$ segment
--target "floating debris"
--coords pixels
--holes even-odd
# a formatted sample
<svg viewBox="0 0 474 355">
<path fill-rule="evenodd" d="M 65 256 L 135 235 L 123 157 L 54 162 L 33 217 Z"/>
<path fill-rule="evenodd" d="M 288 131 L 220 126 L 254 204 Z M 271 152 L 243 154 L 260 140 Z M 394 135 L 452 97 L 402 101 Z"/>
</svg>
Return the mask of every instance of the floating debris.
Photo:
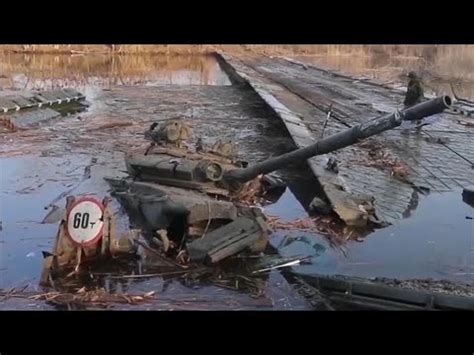
<svg viewBox="0 0 474 355">
<path fill-rule="evenodd" d="M 294 266 L 301 264 L 304 261 L 311 258 L 311 256 L 305 256 L 307 257 L 300 258 L 296 258 L 292 260 L 288 261 L 285 261 L 281 263 L 274 265 L 261 269 L 253 271 L 252 274 L 255 274 L 269 271 L 282 268 Z"/>
<path fill-rule="evenodd" d="M 42 300 L 52 304 L 66 307 L 68 309 L 81 309 L 93 307 L 108 308 L 114 303 L 122 303 L 133 305 L 149 302 L 153 300 L 155 292 L 152 291 L 141 294 L 117 294 L 109 293 L 102 289 L 99 289 L 87 291 L 85 286 L 74 293 L 68 292 L 59 292 L 55 291 L 38 293 L 28 292 L 23 292 L 23 290 L 16 290 L 4 291 L 0 290 L 0 296 L 5 299 L 14 297 L 21 298 L 26 298 L 30 300 Z"/>
<path fill-rule="evenodd" d="M 402 162 L 389 151 L 378 141 L 374 139 L 367 139 L 357 145 L 368 150 L 368 157 L 361 157 L 357 161 L 357 163 L 370 167 L 374 167 L 387 172 L 392 176 L 397 179 L 404 182 L 408 182 L 409 172 L 408 166 Z"/>
<path fill-rule="evenodd" d="M 58 223 L 63 217 L 65 213 L 65 209 L 60 207 L 56 205 L 51 205 L 51 210 L 44 218 L 41 222 L 41 224 L 51 224 Z"/>
</svg>

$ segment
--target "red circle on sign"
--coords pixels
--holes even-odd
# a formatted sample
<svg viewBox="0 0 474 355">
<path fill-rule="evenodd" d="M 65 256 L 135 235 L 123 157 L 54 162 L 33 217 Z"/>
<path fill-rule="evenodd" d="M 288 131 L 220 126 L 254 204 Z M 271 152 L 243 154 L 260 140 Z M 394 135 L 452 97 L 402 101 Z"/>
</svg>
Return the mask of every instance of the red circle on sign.
<svg viewBox="0 0 474 355">
<path fill-rule="evenodd" d="M 99 207 L 103 215 L 104 211 L 104 207 L 102 203 L 96 198 L 91 196 L 85 196 L 87 197 L 82 197 L 75 200 L 71 205 L 67 212 L 66 234 L 73 243 L 80 246 L 86 246 L 84 247 L 90 246 L 96 243 L 102 236 L 104 224 L 103 223 L 95 236 L 90 240 L 86 242 L 79 243 L 73 239 L 69 231 L 69 213 L 79 204 L 83 202 L 91 202 L 95 204 Z"/>
</svg>

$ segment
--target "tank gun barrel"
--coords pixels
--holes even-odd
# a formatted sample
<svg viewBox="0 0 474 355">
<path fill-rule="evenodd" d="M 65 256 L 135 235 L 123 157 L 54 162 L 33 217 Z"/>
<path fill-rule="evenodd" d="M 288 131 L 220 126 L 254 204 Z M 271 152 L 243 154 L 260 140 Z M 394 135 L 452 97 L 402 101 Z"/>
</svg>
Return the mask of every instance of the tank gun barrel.
<svg viewBox="0 0 474 355">
<path fill-rule="evenodd" d="M 451 98 L 448 96 L 442 96 L 416 105 L 407 109 L 382 116 L 361 124 L 352 127 L 348 129 L 318 141 L 310 146 L 304 147 L 264 161 L 243 169 L 236 169 L 225 172 L 224 179 L 243 182 L 251 180 L 261 174 L 266 174 L 279 169 L 283 168 L 296 162 L 303 162 L 314 156 L 326 154 L 339 149 L 349 146 L 369 137 L 379 134 L 383 132 L 400 126 L 403 120 L 411 121 L 421 119 L 425 117 L 440 113 L 451 106 Z"/>
</svg>

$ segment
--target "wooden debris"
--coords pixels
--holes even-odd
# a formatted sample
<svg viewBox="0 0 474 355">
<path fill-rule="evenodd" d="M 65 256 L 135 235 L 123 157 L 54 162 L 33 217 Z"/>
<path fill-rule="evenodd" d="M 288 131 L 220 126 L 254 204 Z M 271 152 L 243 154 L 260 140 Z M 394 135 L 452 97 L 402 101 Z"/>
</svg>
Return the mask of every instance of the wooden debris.
<svg viewBox="0 0 474 355">
<path fill-rule="evenodd" d="M 378 169 L 389 172 L 392 177 L 404 182 L 408 182 L 409 171 L 407 165 L 402 162 L 389 151 L 381 146 L 383 145 L 374 139 L 369 139 L 359 143 L 359 146 L 368 150 L 368 157 L 362 157 L 356 162 L 365 166 L 378 168 Z"/>
<path fill-rule="evenodd" d="M 337 245 L 345 244 L 349 240 L 357 240 L 367 234 L 367 230 L 358 228 L 345 226 L 344 223 L 333 214 L 333 215 L 300 218 L 289 221 L 282 221 L 279 217 L 273 216 L 269 216 L 266 222 L 272 230 L 297 230 L 316 233 L 323 235 L 331 242 Z"/>
<path fill-rule="evenodd" d="M 32 300 L 41 300 L 59 305 L 68 306 L 100 306 L 105 307 L 110 303 L 118 303 L 135 305 L 153 300 L 154 290 L 143 294 L 115 294 L 109 293 L 102 289 L 87 291 L 83 287 L 75 293 L 61 292 L 54 291 L 50 292 L 32 294 L 23 292 L 23 290 L 19 290 L 16 292 L 10 290 L 6 292 L 0 290 L 0 296 L 6 298 L 13 297 L 26 298 Z"/>
<path fill-rule="evenodd" d="M 61 221 L 65 213 L 64 209 L 56 205 L 51 205 L 51 210 L 44 218 L 40 223 L 43 224 L 52 224 L 57 223 Z"/>
<path fill-rule="evenodd" d="M 17 131 L 17 127 L 12 123 L 10 119 L 5 116 L 4 117 L 0 117 L 0 132 L 4 131 L 7 132 L 12 133 Z"/>
<path fill-rule="evenodd" d="M 269 216 L 267 220 L 267 224 L 273 229 L 289 229 L 310 230 L 314 230 L 315 228 L 314 220 L 312 218 L 308 217 L 295 219 L 291 221 L 282 221 L 279 217 L 273 216 Z"/>
<path fill-rule="evenodd" d="M 261 175 L 245 183 L 242 187 L 235 199 L 241 203 L 245 203 L 251 205 L 255 205 L 263 202 L 265 200 L 261 197 L 263 193 L 263 188 L 262 181 L 263 175 Z"/>
<path fill-rule="evenodd" d="M 149 274 L 126 275 L 121 275 L 111 276 L 112 279 L 132 279 L 157 277 L 166 276 L 177 275 L 181 275 L 185 276 L 188 273 L 193 273 L 205 271 L 209 271 L 208 270 L 207 268 L 202 268 L 198 269 L 180 270 L 165 272 Z"/>
</svg>

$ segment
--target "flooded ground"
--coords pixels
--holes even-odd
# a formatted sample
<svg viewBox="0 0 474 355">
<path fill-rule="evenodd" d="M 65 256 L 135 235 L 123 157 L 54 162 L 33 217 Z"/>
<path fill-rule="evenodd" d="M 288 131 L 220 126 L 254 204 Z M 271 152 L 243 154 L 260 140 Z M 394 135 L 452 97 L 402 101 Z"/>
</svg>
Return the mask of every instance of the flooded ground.
<svg viewBox="0 0 474 355">
<path fill-rule="evenodd" d="M 409 71 L 414 70 L 422 76 L 427 93 L 437 95 L 453 95 L 449 84 L 455 88 L 456 94 L 463 98 L 474 100 L 474 78 L 472 74 L 474 70 L 474 46 L 433 46 L 425 48 L 418 48 L 422 46 L 378 46 L 352 46 L 348 45 L 326 50 L 326 54 L 293 56 L 295 59 L 349 74 L 378 79 L 388 83 L 397 83 L 406 84 L 407 80 L 406 76 Z"/>
<path fill-rule="evenodd" d="M 296 233 L 302 239 L 284 247 L 285 232 L 273 236 L 272 243 L 283 255 L 314 255 L 311 265 L 299 266 L 295 271 L 311 274 L 337 274 L 370 278 L 381 277 L 408 279 L 413 278 L 420 279 L 424 278 L 443 279 L 466 283 L 474 283 L 474 223 L 470 218 L 474 217 L 474 209 L 462 201 L 461 191 L 433 194 L 421 197 L 418 207 L 410 217 L 386 228 L 377 230 L 359 242 L 350 241 L 343 250 L 332 249 L 324 237 L 304 232 Z M 274 213 L 286 214 L 292 218 L 300 218 L 306 216 L 303 210 L 293 209 L 291 213 L 287 213 L 288 205 L 297 203 L 288 194 L 268 210 Z"/>
<path fill-rule="evenodd" d="M 152 122 L 181 115 L 191 123 L 195 137 L 204 137 L 204 144 L 211 144 L 219 138 L 226 137 L 237 142 L 242 155 L 251 163 L 279 154 L 294 145 L 280 121 L 253 92 L 230 84 L 230 80 L 212 57 L 177 56 L 64 56 L 11 54 L 0 57 L 1 83 L 4 92 L 22 89 L 45 89 L 72 87 L 84 93 L 90 105 L 87 111 L 62 117 L 25 131 L 0 135 L 1 192 L 0 199 L 0 288 L 29 285 L 31 290 L 37 289 L 42 260 L 41 250 L 51 250 L 57 224 L 40 224 L 47 213 L 46 206 L 63 204 L 66 194 L 94 193 L 101 197 L 109 192 L 103 176 L 119 177 L 124 169 L 123 153 L 129 149 L 147 148 L 142 134 Z M 299 266 L 298 270 L 307 273 L 341 274 L 375 277 L 432 277 L 467 282 L 474 281 L 473 222 L 464 217 L 473 215 L 473 209 L 462 202 L 460 192 L 422 197 L 417 210 L 411 217 L 388 228 L 376 231 L 360 243 L 350 242 L 341 250 L 332 248 L 325 238 L 315 234 L 292 231 L 277 231 L 272 237 L 272 243 L 285 256 L 313 254 L 312 265 Z M 127 280 L 121 287 L 136 292 L 155 290 L 165 296 L 162 303 L 143 307 L 153 309 L 306 309 L 309 305 L 294 292 L 279 272 L 275 271 L 262 278 L 263 299 L 255 301 L 254 294 L 198 282 L 190 284 L 180 279 Z M 267 213 L 289 220 L 307 215 L 306 208 L 314 193 L 316 182 L 307 176 L 311 174 L 305 169 L 282 173 L 290 182 L 290 186 L 275 205 L 266 207 Z M 11 299 L 2 303 L 0 308 L 49 308 L 41 304 Z M 288 233 L 293 237 L 305 237 L 282 247 L 282 240 Z M 126 215 L 116 206 L 123 229 L 129 225 Z"/>
<path fill-rule="evenodd" d="M 152 122 L 178 116 L 183 117 L 191 124 L 194 135 L 193 141 L 202 136 L 204 145 L 212 145 L 217 139 L 226 137 L 238 143 L 242 156 L 251 162 L 258 161 L 287 149 L 293 144 L 279 122 L 253 92 L 229 85 L 228 79 L 218 82 L 202 78 L 203 73 L 191 65 L 196 58 L 180 59 L 184 64 L 183 72 L 194 72 L 198 79 L 164 83 L 145 79 L 133 85 L 114 84 L 103 86 L 103 82 L 95 82 L 79 67 L 71 66 L 70 76 L 82 75 L 85 82 L 70 80 L 66 86 L 85 90 L 90 106 L 87 111 L 64 116 L 27 130 L 1 135 L 1 203 L 0 288 L 30 286 L 27 290 L 37 290 L 42 263 L 42 250 L 51 251 L 58 224 L 40 224 L 49 210 L 44 208 L 51 205 L 64 207 L 65 195 L 91 193 L 101 197 L 107 195 L 109 188 L 103 177 L 123 176 L 124 166 L 123 153 L 129 149 L 146 148 L 148 144 L 143 138 L 143 133 Z M 232 309 L 300 309 L 309 307 L 287 284 L 284 278 L 277 272 L 265 276 L 260 285 L 265 299 L 254 300 L 255 295 L 207 283 L 191 283 L 175 278 L 159 293 L 175 301 L 152 305 L 156 309 L 191 309 L 195 308 Z M 147 291 L 161 289 L 162 278 L 151 280 L 128 280 L 126 290 L 139 293 L 144 287 Z M 10 300 L 1 307 L 44 308 L 41 304 Z M 128 229 L 128 218 L 117 204 L 113 207 L 118 215 L 119 230 Z M 163 69 L 161 75 L 175 78 L 180 69 Z M 227 78 L 215 61 L 218 77 Z M 50 88 L 48 79 L 44 79 L 44 88 Z M 34 73 L 29 82 L 38 83 Z M 209 57 L 196 59 L 206 62 Z"/>
</svg>

